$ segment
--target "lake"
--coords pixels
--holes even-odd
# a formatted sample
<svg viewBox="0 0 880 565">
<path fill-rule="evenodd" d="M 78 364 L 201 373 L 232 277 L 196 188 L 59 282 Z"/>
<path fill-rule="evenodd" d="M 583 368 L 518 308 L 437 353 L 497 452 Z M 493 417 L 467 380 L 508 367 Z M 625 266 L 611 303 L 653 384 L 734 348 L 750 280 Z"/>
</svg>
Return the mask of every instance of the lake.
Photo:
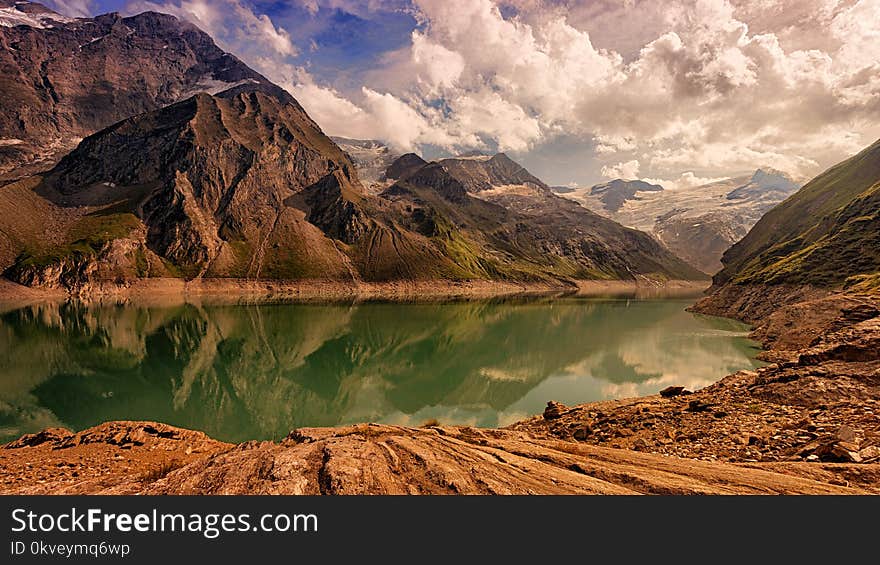
<svg viewBox="0 0 880 565">
<path fill-rule="evenodd" d="M 393 303 L 130 306 L 66 303 L 0 310 L 0 442 L 54 425 L 79 430 L 107 420 L 155 420 L 202 431 L 221 440 L 281 439 L 292 429 L 304 426 L 331 426 L 364 421 L 416 425 L 435 419 L 442 423 L 488 427 L 503 426 L 543 411 L 548 399 L 568 404 L 652 394 L 671 384 L 699 389 L 736 370 L 756 368 L 757 345 L 746 338 L 747 326 L 733 321 L 686 313 L 692 299 L 555 298 L 407 304 Z"/>
</svg>

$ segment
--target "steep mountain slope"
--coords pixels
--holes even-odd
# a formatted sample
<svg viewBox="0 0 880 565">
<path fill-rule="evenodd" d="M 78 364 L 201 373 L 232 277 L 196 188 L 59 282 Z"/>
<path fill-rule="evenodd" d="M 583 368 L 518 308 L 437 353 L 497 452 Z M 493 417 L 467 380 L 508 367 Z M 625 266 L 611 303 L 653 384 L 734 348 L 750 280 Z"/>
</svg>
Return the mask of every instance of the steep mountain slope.
<svg viewBox="0 0 880 565">
<path fill-rule="evenodd" d="M 632 183 L 641 181 L 613 181 L 587 189 L 580 189 L 564 195 L 574 199 L 593 211 L 611 218 L 625 225 L 651 233 L 667 247 L 685 260 L 707 273 L 714 273 L 721 269 L 721 256 L 732 244 L 741 239 L 762 215 L 797 190 L 798 185 L 782 172 L 758 169 L 752 176 L 736 177 L 699 186 L 670 190 L 644 189 Z"/>
<path fill-rule="evenodd" d="M 130 116 L 157 109 L 186 98 L 200 91 L 214 93 L 245 82 L 269 83 L 265 78 L 217 47 L 209 36 L 195 27 L 168 15 L 149 12 L 126 18 L 114 13 L 87 19 L 65 18 L 36 3 L 0 0 L 0 90 L 4 97 L 4 111 L 0 113 L 0 179 L 20 178 L 50 168 L 84 137 Z"/>
<path fill-rule="evenodd" d="M 334 280 L 443 278 L 455 271 L 454 265 L 421 235 L 399 230 L 383 221 L 382 202 L 364 195 L 349 159 L 286 94 L 267 93 L 258 85 L 250 84 L 215 95 L 199 94 L 180 103 L 123 121 L 88 138 L 48 174 L 2 187 L 7 206 L 17 205 L 20 213 L 0 219 L 0 233 L 5 234 L 3 268 L 13 262 L 6 274 L 18 282 L 33 286 L 76 287 L 94 280 L 128 281 L 147 276 L 232 277 L 275 279 L 325 278 Z M 57 238 L 50 239 L 28 229 L 53 221 Z"/>
<path fill-rule="evenodd" d="M 831 286 L 847 283 L 880 283 L 880 144 L 879 140 L 855 156 L 831 168 L 812 180 L 793 196 L 766 214 L 741 241 L 731 248 L 723 257 L 725 267 L 714 279 L 716 286 L 729 283 L 770 284 L 786 283 Z"/>
</svg>

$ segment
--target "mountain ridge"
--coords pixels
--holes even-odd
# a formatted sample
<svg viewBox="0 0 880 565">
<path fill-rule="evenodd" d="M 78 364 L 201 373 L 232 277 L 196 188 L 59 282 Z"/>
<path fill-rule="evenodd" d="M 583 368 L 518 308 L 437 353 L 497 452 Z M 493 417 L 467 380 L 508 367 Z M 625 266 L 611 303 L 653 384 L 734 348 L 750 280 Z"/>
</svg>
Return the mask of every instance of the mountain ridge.
<svg viewBox="0 0 880 565">
<path fill-rule="evenodd" d="M 221 50 L 208 35 L 191 24 L 159 12 L 144 12 L 130 17 L 112 13 L 89 18 L 64 18 L 48 28 L 24 24 L 0 27 L 0 87 L 11 110 L 0 115 L 0 179 L 20 178 L 51 168 L 83 138 L 126 118 L 172 104 L 201 91 L 218 92 L 234 85 L 254 82 L 276 90 L 279 97 L 284 91 L 232 55 Z M 7 11 L 52 12 L 38 3 L 8 3 Z"/>
<path fill-rule="evenodd" d="M 743 239 L 723 255 L 724 269 L 713 279 L 717 287 L 727 283 L 748 284 L 811 284 L 824 287 L 863 282 L 868 279 L 880 282 L 877 272 L 880 268 L 880 158 L 880 139 L 856 155 L 830 168 L 813 179 L 796 193 L 762 217 Z"/>
<path fill-rule="evenodd" d="M 47 171 L 0 186 L 0 268 L 9 279 L 26 286 L 82 293 L 97 284 L 129 285 L 152 278 L 300 281 L 319 280 L 352 284 L 404 281 L 499 281 L 572 287 L 575 280 L 700 279 L 701 274 L 639 232 L 627 229 L 553 195 L 548 186 L 504 154 L 427 164 L 415 155 L 394 174 L 365 190 L 350 156 L 323 132 L 291 95 L 218 48 L 206 34 L 165 14 L 146 13 L 128 18 L 110 15 L 59 23 L 50 42 L 47 29 L 24 26 L 2 29 L 30 45 L 62 45 L 91 34 L 82 29 L 110 30 L 86 50 L 131 48 L 133 55 L 111 60 L 126 71 L 148 46 L 160 52 L 148 65 L 146 76 L 161 75 L 166 64 L 180 63 L 179 71 L 139 89 L 119 84 L 107 89 L 111 100 L 128 92 L 129 104 L 116 109 L 131 114 L 90 133 L 85 121 L 52 134 L 83 132 L 84 138 Z M 52 70 L 87 64 L 91 60 L 72 48 L 54 55 Z M 46 161 L 19 153 L 17 174 Z M 63 111 L 88 113 L 96 100 L 87 97 Z M 342 143 L 374 153 L 382 147 L 345 138 Z M 49 106 L 70 97 L 62 87 Z M 94 126 L 112 115 L 104 113 L 90 117 Z M 49 72 L 50 83 L 69 86 Z M 232 65 L 218 70 L 217 61 Z"/>
</svg>

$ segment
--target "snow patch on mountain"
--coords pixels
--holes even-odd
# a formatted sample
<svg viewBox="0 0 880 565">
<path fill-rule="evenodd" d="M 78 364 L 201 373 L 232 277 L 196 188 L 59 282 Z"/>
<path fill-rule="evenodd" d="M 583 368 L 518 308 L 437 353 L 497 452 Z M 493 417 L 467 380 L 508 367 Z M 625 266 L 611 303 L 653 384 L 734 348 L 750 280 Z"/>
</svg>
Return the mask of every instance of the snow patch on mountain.
<svg viewBox="0 0 880 565">
<path fill-rule="evenodd" d="M 53 23 L 72 23 L 78 21 L 74 18 L 70 18 L 54 12 L 47 10 L 36 4 L 25 2 L 19 2 L 14 5 L 15 6 L 0 8 L 0 26 L 7 27 L 12 27 L 22 25 L 40 29 L 53 27 Z M 30 6 L 41 9 L 39 11 L 25 11 L 19 8 L 24 6 Z"/>
</svg>

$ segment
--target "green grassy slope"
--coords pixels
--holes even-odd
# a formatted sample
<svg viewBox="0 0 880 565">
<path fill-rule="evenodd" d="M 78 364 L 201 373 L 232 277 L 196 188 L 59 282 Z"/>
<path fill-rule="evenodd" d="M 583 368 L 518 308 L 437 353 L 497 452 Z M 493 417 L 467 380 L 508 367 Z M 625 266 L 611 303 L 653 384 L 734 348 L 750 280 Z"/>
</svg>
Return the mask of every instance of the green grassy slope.
<svg viewBox="0 0 880 565">
<path fill-rule="evenodd" d="M 726 267 L 714 278 L 716 286 L 730 282 L 759 284 L 806 283 L 822 286 L 837 286 L 843 284 L 864 283 L 880 270 L 880 140 L 857 155 L 829 169 L 808 183 L 799 191 L 765 215 L 743 239 L 726 252 L 722 260 Z"/>
</svg>

